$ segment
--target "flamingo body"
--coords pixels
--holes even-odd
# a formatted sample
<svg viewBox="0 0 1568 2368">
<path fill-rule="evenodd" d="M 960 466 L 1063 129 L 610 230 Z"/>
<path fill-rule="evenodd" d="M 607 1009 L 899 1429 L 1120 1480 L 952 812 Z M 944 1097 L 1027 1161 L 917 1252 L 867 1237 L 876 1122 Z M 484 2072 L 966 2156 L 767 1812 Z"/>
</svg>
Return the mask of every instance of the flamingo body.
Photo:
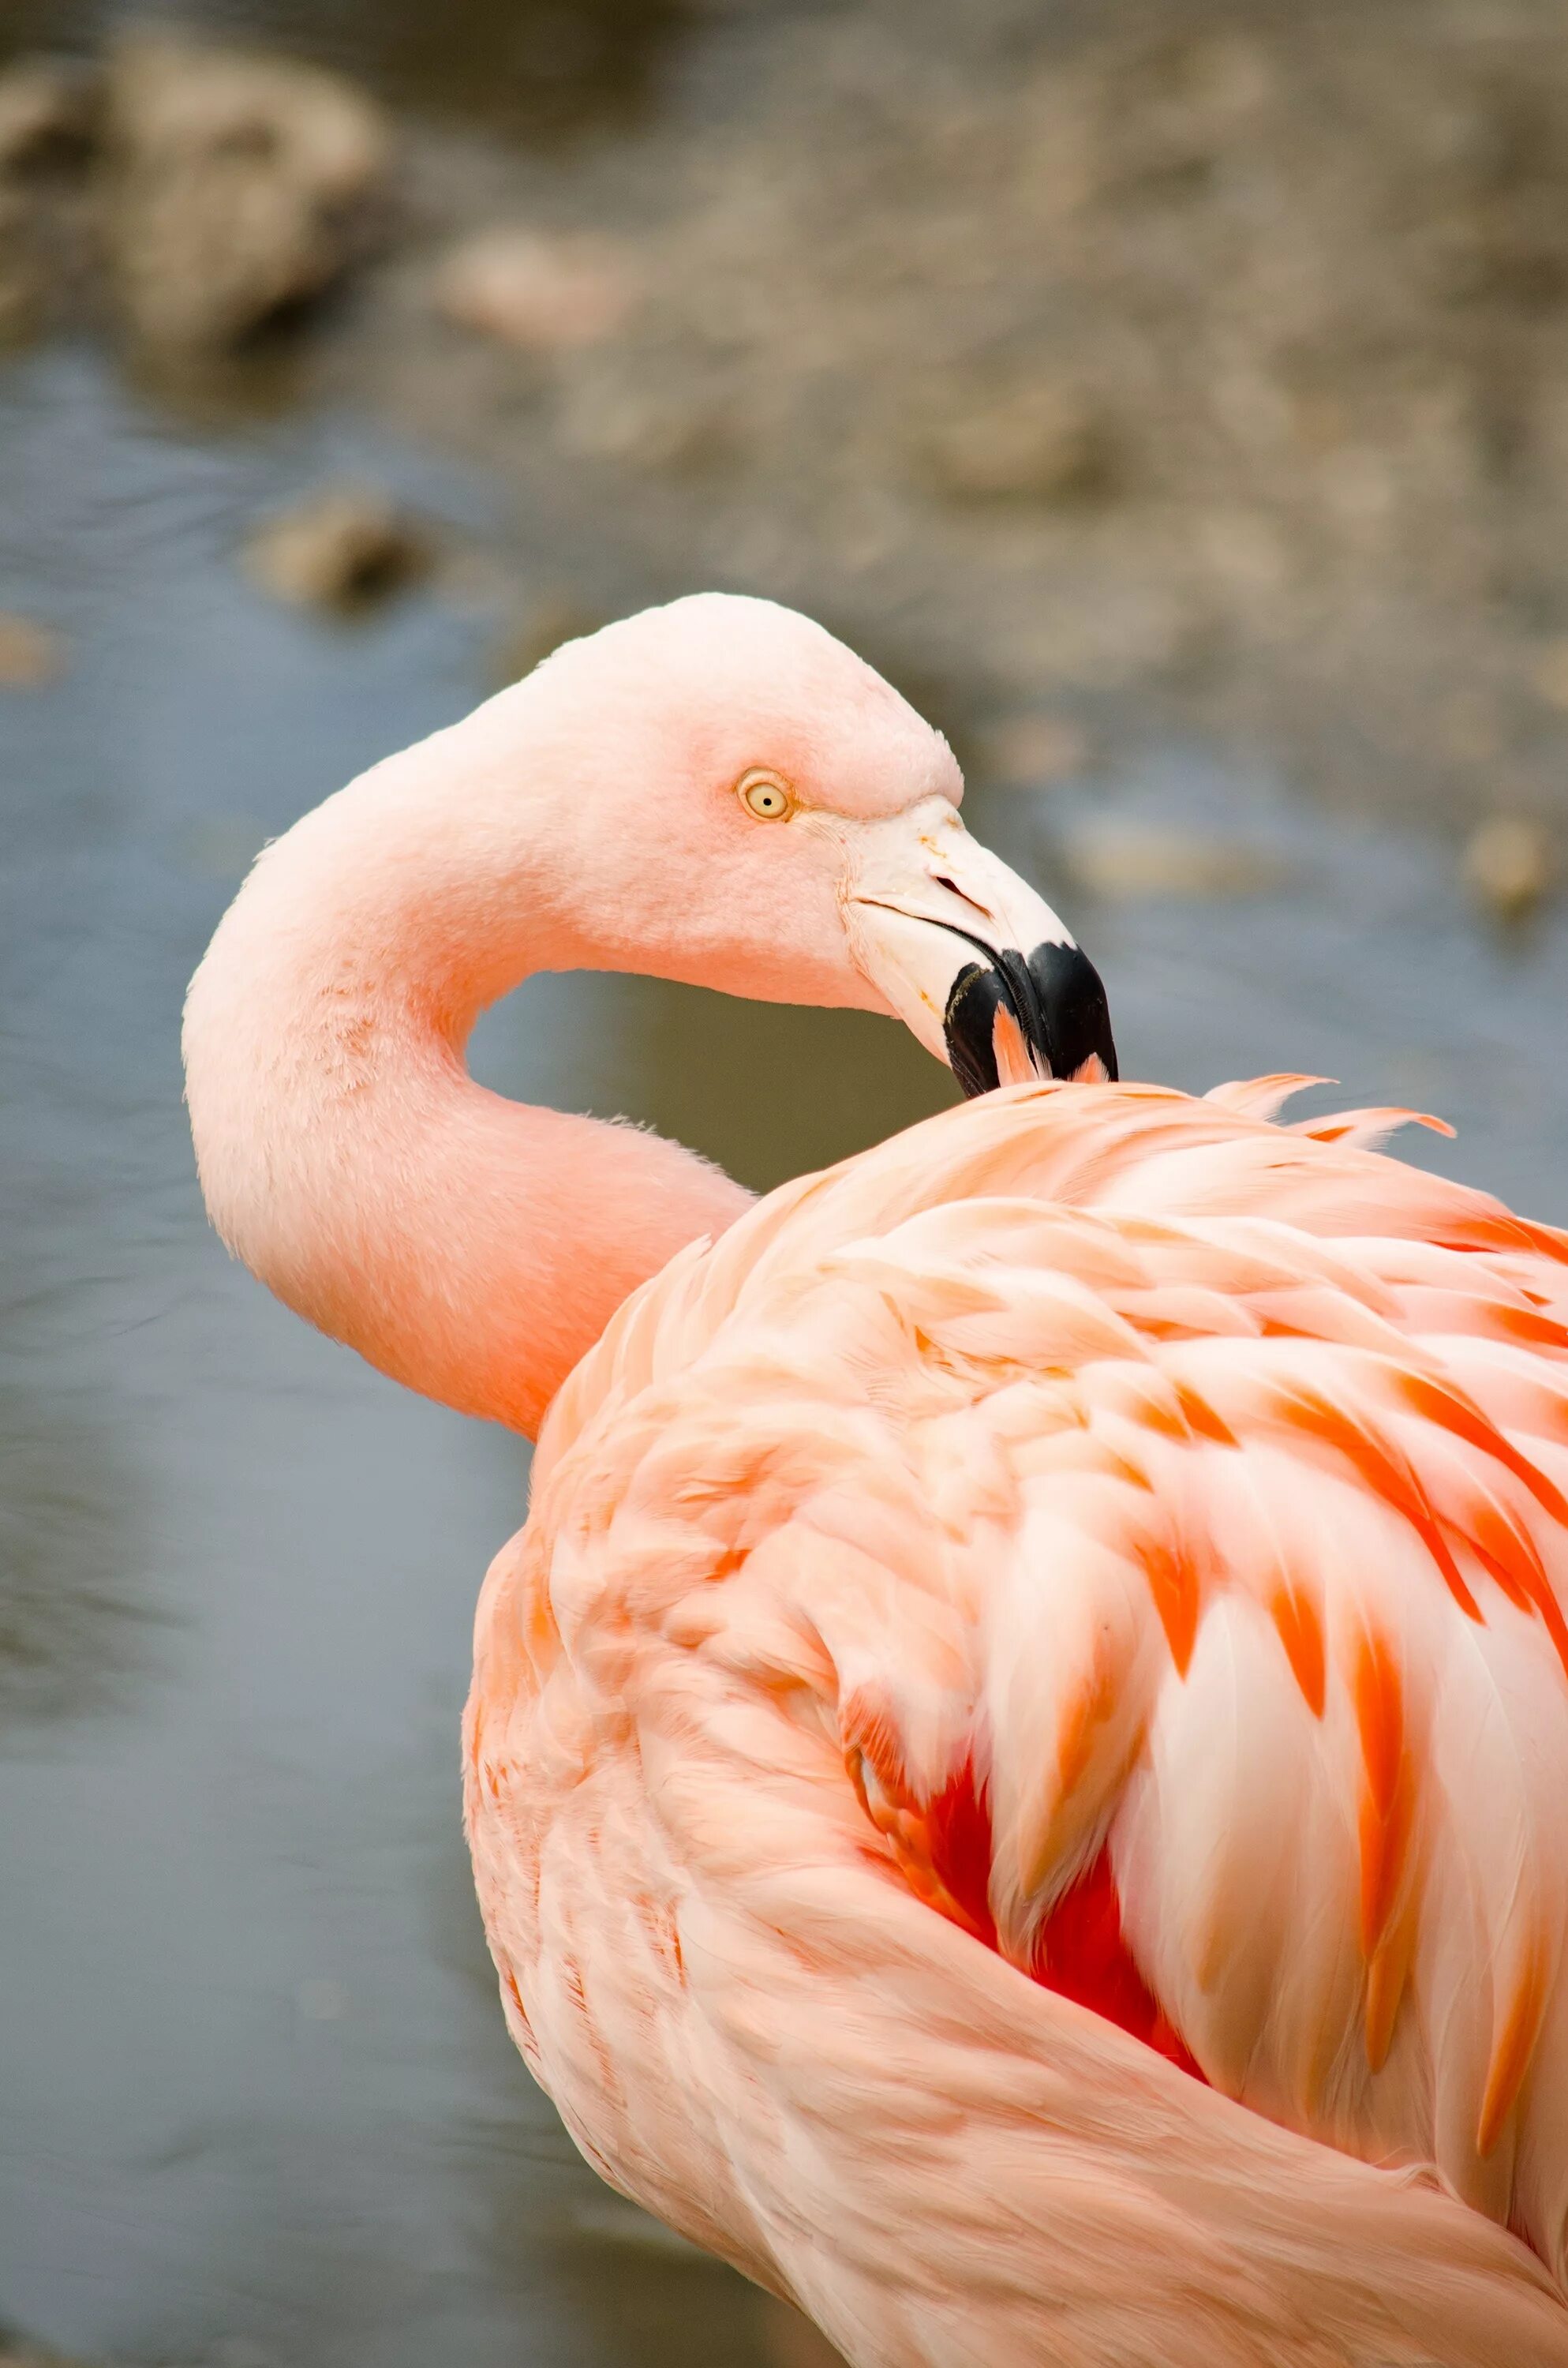
<svg viewBox="0 0 1568 2368">
<path fill-rule="evenodd" d="M 1359 1145 L 1399 1116 L 1379 1111 L 1288 1131 L 1267 1121 L 1290 1080 L 1192 1099 L 1149 1088 L 1021 1087 L 953 1110 L 825 1175 L 787 1187 L 636 1293 L 561 1391 L 540 1437 L 530 1521 L 486 1582 L 467 1730 L 468 1830 L 513 2032 L 592 2159 L 628 2192 L 808 2306 L 862 2368 L 916 2362 L 1565 2362 L 1568 2325 L 1528 2254 L 1477 2215 L 1289 2134 L 1385 2164 L 1432 2166 L 1449 2192 L 1520 2232 L 1560 2278 L 1568 2185 L 1568 1990 L 1562 1971 L 1567 1886 L 1568 1239 Z"/>
<path fill-rule="evenodd" d="M 1289 1078 L 1185 1097 L 1120 1086 L 1101 982 L 1054 912 L 964 830 L 952 752 L 887 684 L 810 621 L 756 600 L 699 595 L 572 643 L 469 718 L 361 776 L 265 850 L 214 937 L 186 1005 L 187 1090 L 204 1195 L 222 1237 L 289 1304 L 403 1382 L 540 1439 L 531 1518 L 483 1588 L 465 1756 L 468 1832 L 510 2028 L 587 2155 L 616 2184 L 812 2313 L 856 2368 L 1568 2368 L 1568 1239 L 1370 1149 L 1396 1112 L 1278 1127 Z M 635 1129 L 507 1103 L 468 1077 L 462 1050 L 476 1013 L 534 971 L 638 970 L 733 992 L 898 1017 L 980 1098 L 761 1204 L 695 1156 Z"/>
</svg>

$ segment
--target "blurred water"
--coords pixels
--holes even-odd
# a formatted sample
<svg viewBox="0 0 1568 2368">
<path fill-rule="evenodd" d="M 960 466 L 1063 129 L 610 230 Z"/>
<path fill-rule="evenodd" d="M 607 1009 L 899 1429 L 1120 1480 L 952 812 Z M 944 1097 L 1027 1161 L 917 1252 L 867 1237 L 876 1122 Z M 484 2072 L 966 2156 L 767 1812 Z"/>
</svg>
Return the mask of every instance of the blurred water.
<svg viewBox="0 0 1568 2368">
<path fill-rule="evenodd" d="M 455 1735 L 479 1574 L 520 1515 L 524 1473 L 514 1443 L 404 1396 L 296 1324 L 227 1264 L 202 1224 L 179 1103 L 176 1016 L 184 982 L 253 847 L 371 758 L 455 716 L 479 694 L 491 620 L 430 588 L 350 629 L 271 607 L 233 564 L 248 520 L 313 478 L 366 471 L 481 541 L 493 508 L 487 487 L 324 416 L 202 436 L 142 415 L 88 357 L 65 352 L 0 375 L 0 599 L 62 630 L 70 668 L 57 688 L 0 694 L 0 2314 L 69 2346 L 131 2360 L 334 2368 L 591 2368 L 803 2359 L 788 2316 L 654 2233 L 583 2169 L 504 2039 L 458 1836 Z M 1221 779 L 1196 754 L 1163 751 L 1135 777 L 982 800 L 977 825 L 1076 917 L 1108 982 L 1126 1071 L 1192 1086 L 1278 1066 L 1337 1075 L 1352 1097 L 1412 1099 L 1460 1122 L 1460 1141 L 1413 1148 L 1557 1220 L 1568 1219 L 1568 924 L 1502 946 L 1464 909 L 1443 849 L 1300 811 L 1260 781 Z M 653 1119 L 761 1185 L 869 1141 L 944 1098 L 943 1076 L 892 1028 L 857 1016 L 774 1012 L 646 983 L 540 980 L 483 1030 L 477 1064 L 506 1090 Z M 1174 826 L 1255 886 L 1245 895 L 1134 894 L 1138 847 Z"/>
<path fill-rule="evenodd" d="M 233 550 L 251 517 L 308 481 L 356 466 L 471 530 L 484 518 L 483 490 L 320 419 L 218 442 L 169 434 L 119 395 L 91 360 L 69 354 L 15 368 L 0 381 L 0 597 L 64 632 L 70 669 L 56 689 L 0 694 L 0 2316 L 70 2346 L 138 2359 L 427 2365 L 762 2360 L 772 2309 L 724 2272 L 659 2244 L 581 2166 L 501 2032 L 458 1831 L 455 1740 L 478 1577 L 521 1512 L 524 1469 L 512 1441 L 415 1404 L 287 1319 L 223 1260 L 201 1220 L 180 1108 L 176 1025 L 184 981 L 254 846 L 373 757 L 460 713 L 480 686 L 484 622 L 426 595 L 360 628 L 328 629 L 268 605 L 237 573 Z M 544 1098 L 592 1099 L 571 991 L 546 981 L 491 1041 L 489 1074 Z M 592 1006 L 584 1042 L 606 1042 L 619 1016 Z"/>
</svg>

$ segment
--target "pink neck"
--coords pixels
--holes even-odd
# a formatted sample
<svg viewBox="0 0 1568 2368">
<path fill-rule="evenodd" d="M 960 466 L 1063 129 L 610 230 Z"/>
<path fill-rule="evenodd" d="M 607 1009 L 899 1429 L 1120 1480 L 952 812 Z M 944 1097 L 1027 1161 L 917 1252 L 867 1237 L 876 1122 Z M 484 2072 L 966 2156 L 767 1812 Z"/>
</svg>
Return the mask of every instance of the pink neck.
<svg viewBox="0 0 1568 2368">
<path fill-rule="evenodd" d="M 186 1020 L 187 1096 L 208 1207 L 230 1247 L 290 1306 L 396 1379 L 455 1407 L 535 1435 L 551 1397 L 626 1296 L 694 1237 L 722 1232 L 750 1202 L 745 1191 L 691 1153 L 641 1130 L 510 1103 L 471 1080 L 462 1052 L 478 1010 L 537 970 L 636 968 L 592 915 L 570 910 L 569 814 L 540 793 L 540 826 L 521 858 L 498 837 L 484 780 L 485 743 L 466 725 L 472 793 L 452 794 L 454 733 L 381 766 L 306 817 L 261 858 L 192 983 Z"/>
</svg>

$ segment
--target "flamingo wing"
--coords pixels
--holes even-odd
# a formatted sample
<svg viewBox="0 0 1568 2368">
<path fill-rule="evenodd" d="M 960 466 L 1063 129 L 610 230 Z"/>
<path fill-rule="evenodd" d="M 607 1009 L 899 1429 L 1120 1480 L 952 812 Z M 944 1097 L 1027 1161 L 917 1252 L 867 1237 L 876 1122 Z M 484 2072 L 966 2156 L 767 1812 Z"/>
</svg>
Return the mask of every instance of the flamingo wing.
<svg viewBox="0 0 1568 2368">
<path fill-rule="evenodd" d="M 531 1525 L 486 1589 L 471 1723 L 470 1830 L 515 2029 L 589 2151 L 658 2210 L 812 2305 L 858 2361 L 1033 2360 L 1050 2325 L 1062 2360 L 1568 2360 L 1568 2324 L 1484 2223 L 1319 2148 L 1414 2168 L 1523 2236 L 1561 2282 L 1568 2195 L 1568 1239 L 1364 1147 L 1400 1115 L 1376 1111 L 1291 1131 L 1268 1122 L 1288 1079 L 1192 1099 L 1147 1088 L 1021 1087 L 986 1098 L 765 1201 L 711 1249 L 687 1252 L 627 1306 L 561 1394 L 540 1445 Z M 918 2248 L 894 2275 L 867 2180 L 939 2219 L 963 2179 L 961 2219 L 994 2299 L 972 2351 L 918 2335 L 887 2299 L 920 2286 Z M 1108 2247 L 1143 2280 L 1142 2350 L 1105 2284 Z"/>
</svg>

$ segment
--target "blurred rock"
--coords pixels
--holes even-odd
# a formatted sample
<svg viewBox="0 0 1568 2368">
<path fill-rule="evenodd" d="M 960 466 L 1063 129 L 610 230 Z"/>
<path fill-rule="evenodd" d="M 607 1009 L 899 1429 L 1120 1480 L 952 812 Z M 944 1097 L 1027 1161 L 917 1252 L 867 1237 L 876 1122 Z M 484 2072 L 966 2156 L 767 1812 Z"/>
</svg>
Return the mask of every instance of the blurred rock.
<svg viewBox="0 0 1568 2368">
<path fill-rule="evenodd" d="M 1493 916 L 1505 923 L 1518 922 L 1537 908 L 1551 889 L 1555 870 L 1550 836 L 1540 824 L 1524 817 L 1494 816 L 1479 825 L 1467 842 L 1462 855 L 1462 873 L 1471 892 Z"/>
<path fill-rule="evenodd" d="M 74 61 L 42 57 L 24 59 L 0 74 L 0 178 L 14 182 L 80 173 L 96 154 L 101 127 L 101 82 L 95 71 Z"/>
<path fill-rule="evenodd" d="M 65 645 L 62 636 L 50 628 L 19 614 L 0 611 L 0 686 L 14 689 L 33 689 L 54 681 L 64 669 Z"/>
<path fill-rule="evenodd" d="M 919 441 L 925 473 L 939 491 L 958 499 L 983 501 L 1011 499 L 1051 503 L 1103 498 L 1112 491 L 1117 474 L 1114 441 L 1101 412 L 1083 395 L 1065 387 L 1040 383 L 991 395 L 975 397 L 927 428 Z"/>
<path fill-rule="evenodd" d="M 316 299 L 369 251 L 381 224 L 392 147 L 388 125 L 369 98 L 335 75 L 301 64 L 212 50 L 164 36 L 142 36 L 124 43 L 111 60 L 108 76 L 108 131 L 112 165 L 105 229 L 121 300 L 136 335 L 153 347 L 197 349 L 233 346 Z"/>
<path fill-rule="evenodd" d="M 322 491 L 263 524 L 245 547 L 245 564 L 254 579 L 276 598 L 293 604 L 349 613 L 374 606 L 407 586 L 427 570 L 431 556 L 428 541 L 384 492 L 349 486 Z"/>
<path fill-rule="evenodd" d="M 612 241 L 589 235 L 551 236 L 524 229 L 493 228 L 462 242 L 442 266 L 435 288 L 435 303 L 448 320 L 526 350 L 547 352 L 594 344 L 613 334 L 629 312 L 635 290 L 624 247 Z"/>
<path fill-rule="evenodd" d="M 86 181 L 99 140 L 99 77 L 74 62 L 40 58 L 22 61 L 0 74 L 0 343 L 13 343 L 40 330 L 82 278 Z"/>
<path fill-rule="evenodd" d="M 1267 850 L 1254 846 L 1127 818 L 1070 827 L 1059 840 L 1063 858 L 1081 887 L 1106 901 L 1231 898 L 1268 893 L 1281 885 L 1288 872 L 1283 861 Z"/>
</svg>

